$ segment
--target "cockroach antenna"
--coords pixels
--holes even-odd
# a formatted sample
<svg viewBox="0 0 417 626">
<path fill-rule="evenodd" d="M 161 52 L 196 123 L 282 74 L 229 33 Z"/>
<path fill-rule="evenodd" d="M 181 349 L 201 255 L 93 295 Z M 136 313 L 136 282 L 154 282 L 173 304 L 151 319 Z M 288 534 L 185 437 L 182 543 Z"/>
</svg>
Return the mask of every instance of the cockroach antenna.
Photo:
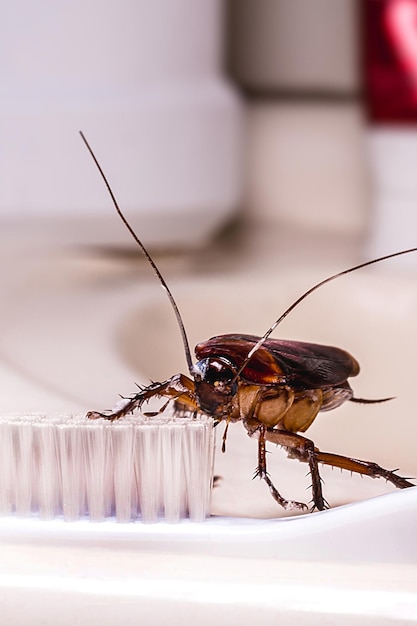
<svg viewBox="0 0 417 626">
<path fill-rule="evenodd" d="M 188 340 L 184 324 L 177 304 L 166 282 L 153 259 L 129 223 L 121 210 L 106 176 L 83 132 L 79 131 L 80 135 L 92 158 L 104 182 L 116 210 L 120 218 L 148 261 L 166 292 L 176 317 L 180 329 L 189 373 L 193 376 L 196 372 L 196 367 L 193 363 Z M 345 270 L 336 273 L 320 281 L 314 285 L 305 292 L 289 306 L 269 328 L 251 349 L 236 374 L 234 380 L 236 382 L 254 355 L 263 345 L 278 326 L 297 306 L 314 292 L 326 284 L 338 278 L 366 267 L 380 262 L 417 251 L 417 247 L 395 252 L 354 266 Z"/>
<path fill-rule="evenodd" d="M 145 257 L 151 266 L 158 278 L 163 288 L 166 292 L 176 317 L 180 330 L 182 338 L 188 369 L 191 375 L 193 375 L 194 368 L 187 336 L 184 324 L 178 307 L 171 291 L 153 259 L 127 220 L 120 208 L 115 196 L 104 172 L 83 132 L 79 130 L 79 133 L 93 160 L 104 182 L 116 210 L 120 218 L 135 241 L 141 249 Z"/>
<path fill-rule="evenodd" d="M 297 306 L 314 292 L 326 284 L 338 278 L 366 267 L 383 261 L 411 253 L 417 252 L 417 247 L 407 249 L 388 254 L 359 264 L 342 271 L 336 273 L 320 281 L 311 287 L 298 298 L 283 312 L 258 341 L 249 352 L 246 358 L 235 376 L 235 380 L 237 380 L 253 356 L 262 346 L 278 326 Z"/>
</svg>

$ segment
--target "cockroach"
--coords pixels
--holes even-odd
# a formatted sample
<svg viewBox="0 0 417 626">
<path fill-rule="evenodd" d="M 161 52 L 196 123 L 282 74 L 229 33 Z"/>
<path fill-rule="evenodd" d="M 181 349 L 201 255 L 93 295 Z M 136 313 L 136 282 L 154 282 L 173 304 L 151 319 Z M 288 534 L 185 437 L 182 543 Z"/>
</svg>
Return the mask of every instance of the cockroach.
<svg viewBox="0 0 417 626">
<path fill-rule="evenodd" d="M 118 214 L 154 271 L 167 294 L 176 317 L 182 337 L 189 375 L 177 374 L 162 382 L 153 382 L 128 398 L 124 398 L 109 412 L 92 411 L 87 414 L 90 419 L 104 418 L 108 420 L 117 420 L 137 409 L 141 410 L 144 403 L 155 397 L 168 399 L 158 412 L 163 412 L 172 400 L 176 414 L 204 414 L 213 418 L 215 425 L 225 422 L 222 448 L 224 452 L 229 422 L 241 421 L 249 436 L 258 439 L 258 461 L 255 474 L 267 484 L 274 500 L 286 510 L 307 511 L 307 504 L 284 498 L 278 491 L 267 472 L 266 453 L 266 442 L 271 442 L 284 448 L 290 457 L 308 464 L 312 482 L 312 509 L 323 510 L 329 506 L 323 495 L 319 464 L 328 465 L 375 478 L 382 478 L 401 489 L 414 486 L 408 479 L 375 463 L 319 450 L 312 441 L 301 434 L 308 430 L 320 411 L 329 411 L 348 401 L 359 403 L 382 403 L 390 398 L 372 400 L 355 397 L 348 379 L 359 374 L 359 363 L 347 352 L 337 347 L 269 338 L 273 331 L 304 299 L 327 283 L 345 275 L 380 262 L 417 251 L 417 247 L 389 254 L 354 266 L 327 277 L 311 287 L 289 306 L 261 337 L 243 334 L 226 334 L 213 337 L 195 346 L 197 362 L 193 362 L 184 324 L 175 300 L 159 269 L 123 214 L 104 173 L 84 135 L 80 132 L 82 138 L 103 179 Z"/>
</svg>

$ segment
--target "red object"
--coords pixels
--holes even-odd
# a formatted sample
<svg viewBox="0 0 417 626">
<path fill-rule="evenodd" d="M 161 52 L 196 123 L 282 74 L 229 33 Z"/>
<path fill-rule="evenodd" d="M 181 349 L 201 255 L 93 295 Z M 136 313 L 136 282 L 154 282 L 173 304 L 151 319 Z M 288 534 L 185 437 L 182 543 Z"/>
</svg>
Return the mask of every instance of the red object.
<svg viewBox="0 0 417 626">
<path fill-rule="evenodd" d="M 368 113 L 372 120 L 402 122 L 417 121 L 417 0 L 359 0 L 362 8 L 363 22 L 363 52 L 365 89 Z"/>
</svg>

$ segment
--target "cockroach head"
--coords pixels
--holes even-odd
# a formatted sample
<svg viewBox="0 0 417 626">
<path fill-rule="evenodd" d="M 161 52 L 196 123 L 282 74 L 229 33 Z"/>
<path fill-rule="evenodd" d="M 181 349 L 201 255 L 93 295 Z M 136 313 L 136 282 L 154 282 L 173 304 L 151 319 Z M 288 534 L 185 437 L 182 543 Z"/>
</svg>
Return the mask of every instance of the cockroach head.
<svg viewBox="0 0 417 626">
<path fill-rule="evenodd" d="M 228 407 L 237 391 L 236 373 L 237 373 L 236 367 L 227 359 L 223 357 L 208 357 L 201 360 L 193 366 L 192 372 L 199 404 L 202 411 L 214 417 L 221 417 L 226 407 Z"/>
</svg>

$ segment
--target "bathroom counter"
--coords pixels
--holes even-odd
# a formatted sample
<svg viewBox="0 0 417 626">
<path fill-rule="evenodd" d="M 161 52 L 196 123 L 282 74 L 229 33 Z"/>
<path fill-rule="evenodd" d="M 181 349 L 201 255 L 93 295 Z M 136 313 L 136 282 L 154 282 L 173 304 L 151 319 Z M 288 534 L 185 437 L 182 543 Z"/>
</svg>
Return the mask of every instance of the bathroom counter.
<svg viewBox="0 0 417 626">
<path fill-rule="evenodd" d="M 161 529 L 105 525 L 88 531 L 80 524 L 44 525 L 42 542 L 34 528 L 43 522 L 30 521 L 28 527 L 3 528 L 0 573 L 2 605 L 17 625 L 27 623 L 27 608 L 44 618 L 43 624 L 73 623 L 74 612 L 90 624 L 136 623 L 138 616 L 156 624 L 192 621 L 249 624 L 261 618 L 263 623 L 321 624 L 328 619 L 344 624 L 414 623 L 417 619 L 417 559 L 410 548 L 417 509 L 415 492 L 395 492 L 383 482 L 357 478 L 324 468 L 325 494 L 336 509 L 304 518 L 284 519 L 262 483 L 251 480 L 256 461 L 256 446 L 238 425 L 231 427 L 225 456 L 218 451 L 215 472 L 223 477 L 213 494 L 212 517 L 198 542 L 191 524 L 183 523 L 175 533 L 182 536 L 181 551 L 176 540 L 160 541 Z M 133 393 L 135 384 L 185 371 L 182 347 L 172 312 L 150 269 L 129 245 L 61 246 L 59 235 L 51 243 L 21 231 L 15 239 L 8 238 L 0 248 L 2 294 L 0 346 L 0 370 L 3 382 L 2 412 L 80 412 L 112 406 L 120 394 Z M 388 467 L 400 467 L 403 475 L 417 475 L 415 460 L 416 421 L 410 407 L 414 405 L 417 293 L 414 274 L 391 263 L 332 283 L 306 301 L 287 319 L 276 336 L 337 345 L 351 351 L 361 363 L 362 374 L 352 382 L 358 397 L 397 396 L 395 402 L 372 406 L 347 405 L 319 417 L 309 432 L 319 448 L 363 458 L 371 458 Z M 325 276 L 361 261 L 359 240 L 251 228 L 226 234 L 209 249 L 154 255 L 177 300 L 192 344 L 214 335 L 233 331 L 261 334 L 298 295 Z M 306 468 L 273 448 L 268 456 L 270 474 L 290 497 L 308 500 Z M 217 525 L 219 520 L 243 531 L 241 545 L 235 538 L 225 542 L 225 527 Z M 343 554 L 326 542 L 324 528 L 333 533 L 345 556 L 336 561 L 331 554 Z M 301 529 L 288 544 L 288 528 Z M 328 546 L 320 559 L 313 546 Z M 154 538 L 148 543 L 138 536 L 146 532 Z M 351 502 L 366 500 L 364 509 Z"/>
</svg>

